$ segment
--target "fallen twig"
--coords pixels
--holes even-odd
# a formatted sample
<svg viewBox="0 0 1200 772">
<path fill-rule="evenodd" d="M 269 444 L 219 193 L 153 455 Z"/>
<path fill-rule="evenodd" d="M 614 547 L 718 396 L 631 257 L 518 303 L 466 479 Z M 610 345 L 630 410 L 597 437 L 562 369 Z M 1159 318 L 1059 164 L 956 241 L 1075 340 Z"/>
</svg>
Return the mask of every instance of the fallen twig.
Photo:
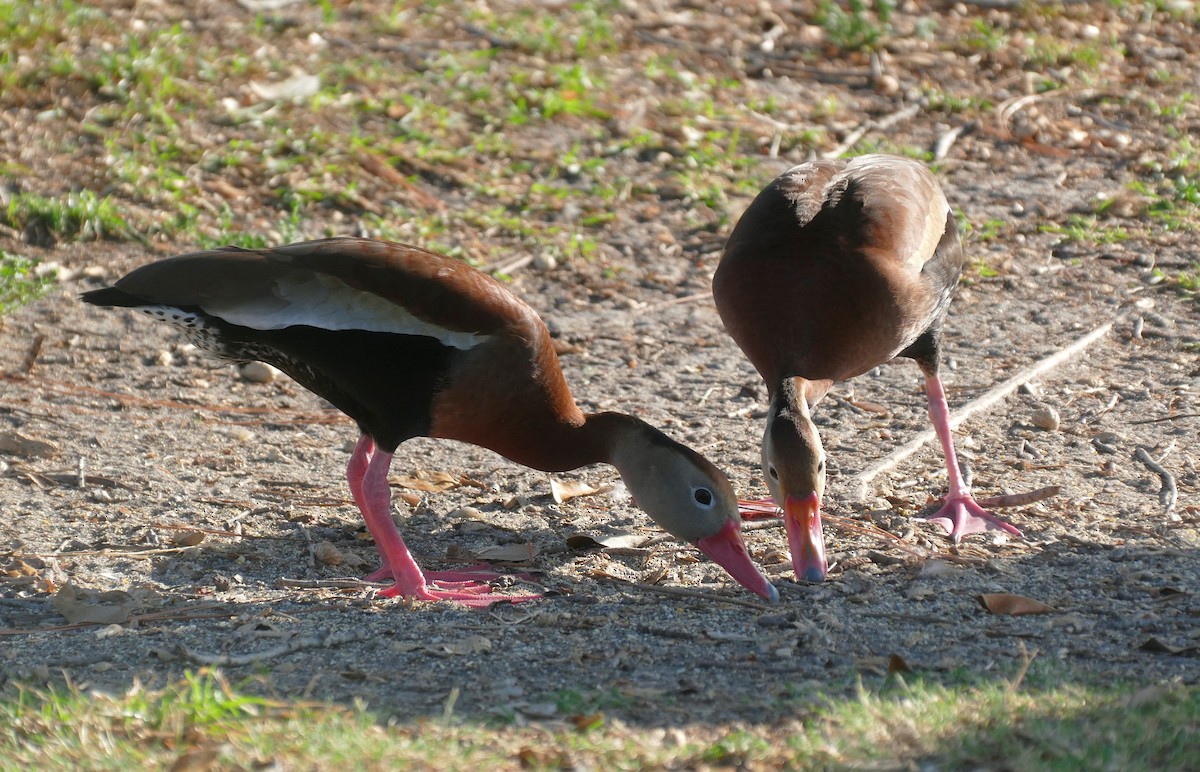
<svg viewBox="0 0 1200 772">
<path fill-rule="evenodd" d="M 1135 453 L 1135 458 L 1140 461 L 1152 472 L 1159 476 L 1162 484 L 1159 494 L 1159 503 L 1164 506 L 1164 513 L 1170 513 L 1176 504 L 1177 496 L 1177 485 L 1173 475 L 1153 458 L 1144 447 L 1139 447 Z"/>
<path fill-rule="evenodd" d="M 1183 419 L 1200 417 L 1200 413 L 1181 413 L 1174 415 L 1156 418 L 1131 421 L 1129 425 L 1138 425 L 1156 423 Z"/>
<path fill-rule="evenodd" d="M 959 125 L 941 134 L 937 139 L 933 147 L 933 152 L 934 160 L 937 161 L 944 159 L 953 145 L 966 128 L 964 125 Z"/>
<path fill-rule="evenodd" d="M 835 159 L 840 157 L 850 150 L 864 136 L 870 131 L 888 129 L 901 122 L 915 117 L 920 112 L 920 106 L 915 104 L 906 107 L 884 118 L 867 120 L 847 136 L 842 143 L 832 150 L 821 155 L 825 159 Z"/>
<path fill-rule="evenodd" d="M 1004 495 L 986 498 L 977 499 L 976 504 L 987 509 L 1015 507 L 1024 506 L 1053 497 L 1061 491 L 1061 486 L 1051 485 L 1030 492 Z"/>
<path fill-rule="evenodd" d="M 914 557 L 921 558 L 929 558 L 929 553 L 925 550 L 905 542 L 902 538 L 872 523 L 865 524 L 850 518 L 833 515 L 822 512 L 822 519 L 837 529 L 891 542 Z M 769 500 L 757 501 L 739 500 L 739 510 L 753 512 L 758 516 L 780 517 L 783 512 Z M 782 527 L 782 519 L 757 523 L 742 524 L 745 532 Z"/>
<path fill-rule="evenodd" d="M 194 609 L 221 608 L 214 603 L 185 610 L 170 610 L 131 615 L 125 626 L 132 627 L 143 623 L 169 621 L 185 621 L 228 618 L 233 614 L 228 611 L 198 612 Z M 0 628 L 0 636 L 8 636 L 77 631 L 107 625 L 103 622 L 79 622 L 70 624 L 31 628 Z"/>
<path fill-rule="evenodd" d="M 533 262 L 534 258 L 532 255 L 526 255 L 510 261 L 506 263 L 497 263 L 486 267 L 483 272 L 495 275 L 509 275 Z"/>
<path fill-rule="evenodd" d="M 45 338 L 45 334 L 37 333 L 31 343 L 22 363 L 21 370 L 22 374 L 27 375 L 31 373 L 42 350 Z"/>
<path fill-rule="evenodd" d="M 677 597 L 685 597 L 703 600 L 733 604 L 765 611 L 771 610 L 775 607 L 752 601 L 683 588 L 668 587 L 632 582 L 612 577 L 598 577 L 598 581 L 643 590 L 659 594 Z"/>
<path fill-rule="evenodd" d="M 704 301 L 712 298 L 712 293 L 708 290 L 700 292 L 676 297 L 643 306 L 634 312 L 639 315 L 686 303 Z"/>
<path fill-rule="evenodd" d="M 275 583 L 275 587 L 284 587 L 310 589 L 384 589 L 390 584 L 369 582 L 354 578 L 308 580 L 284 578 L 278 578 Z"/>
<path fill-rule="evenodd" d="M 1025 678 L 1033 661 L 1040 652 L 1035 648 L 1032 653 L 1027 652 L 1023 641 L 1019 641 L 1022 657 L 1022 664 L 1014 678 L 1008 684 L 1008 690 L 1013 693 L 1018 689 Z"/>
<path fill-rule="evenodd" d="M 222 536 L 243 539 L 252 539 L 273 540 L 295 542 L 303 542 L 304 538 L 282 536 L 250 534 L 220 529 L 211 529 L 194 526 L 153 523 L 149 527 L 153 529 L 183 531 L 202 533 L 206 535 Z"/>
<path fill-rule="evenodd" d="M 83 394 L 110 399 L 123 403 L 165 408 L 224 413 L 259 415 L 267 416 L 263 421 L 275 424 L 288 424 L 288 416 L 293 421 L 309 424 L 340 423 L 348 420 L 341 412 L 334 409 L 319 411 L 304 411 L 266 406 L 213 405 L 156 399 L 93 388 L 84 385 L 39 378 L 35 379 L 11 374 L 0 374 L 0 380 L 18 383 L 27 383 L 39 389 L 64 394 Z"/>
<path fill-rule="evenodd" d="M 1022 384 L 1059 366 L 1090 346 L 1109 332 L 1118 320 L 1113 320 L 1098 327 L 1064 348 L 1024 369 L 961 408 L 950 417 L 950 425 L 952 429 L 977 412 L 985 410 L 1009 395 Z M 863 471 L 854 478 L 858 488 L 857 496 L 860 500 L 867 499 L 870 481 L 915 453 L 936 436 L 934 430 L 926 430 L 873 466 Z"/>
<path fill-rule="evenodd" d="M 361 640 L 366 636 L 364 632 L 349 630 L 338 630 L 326 636 L 297 636 L 275 647 L 263 651 L 240 655 L 213 654 L 196 651 L 184 645 L 180 645 L 178 651 L 184 657 L 202 665 L 219 666 L 240 666 L 259 662 L 310 648 L 329 648 Z"/>
</svg>

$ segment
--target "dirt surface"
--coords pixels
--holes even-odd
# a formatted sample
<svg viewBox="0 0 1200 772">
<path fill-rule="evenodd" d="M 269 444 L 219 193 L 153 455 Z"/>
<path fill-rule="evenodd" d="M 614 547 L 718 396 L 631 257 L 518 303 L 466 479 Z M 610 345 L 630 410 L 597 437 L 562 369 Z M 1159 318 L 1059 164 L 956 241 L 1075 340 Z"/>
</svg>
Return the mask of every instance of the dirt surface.
<svg viewBox="0 0 1200 772">
<path fill-rule="evenodd" d="M 822 693 L 853 694 L 856 678 L 879 679 L 894 654 L 923 675 L 1010 678 L 1030 652 L 1066 681 L 1196 682 L 1200 679 L 1199 306 L 1172 278 L 1198 261 L 1194 224 L 1169 227 L 1153 216 L 1162 180 L 1198 171 L 1176 155 L 1200 130 L 1197 105 L 1182 96 L 1200 87 L 1200 34 L 1193 16 L 1071 6 L 1052 16 L 975 7 L 911 4 L 893 15 L 877 78 L 866 54 L 832 47 L 806 4 L 781 15 L 741 3 L 726 11 L 657 4 L 615 15 L 602 123 L 567 119 L 510 129 L 528 176 L 577 145 L 601 147 L 621 132 L 621 109 L 635 110 L 660 145 L 610 155 L 584 174 L 631 181 L 632 197 L 593 205 L 613 217 L 588 231 L 599 251 L 510 267 L 512 289 L 541 311 L 563 348 L 562 367 L 584 409 L 633 412 L 710 457 L 748 499 L 767 495 L 757 467 L 766 390 L 723 329 L 707 292 L 725 236 L 757 187 L 812 152 L 831 152 L 860 125 L 870 129 L 854 149 L 927 150 L 952 129 L 964 129 L 936 166 L 951 202 L 973 226 L 965 245 L 975 259 L 946 322 L 947 385 L 952 409 L 1109 322 L 1113 328 L 1094 344 L 962 425 L 958 444 L 981 498 L 1060 485 L 1059 495 L 1002 512 L 1026 532 L 1024 541 L 973 536 L 957 548 L 916 516 L 944 489 L 942 457 L 932 444 L 874 480 L 860 501 L 851 479 L 928 427 L 918 368 L 900 361 L 836 387 L 816 413 L 830 459 L 827 546 L 834 570 L 821 586 L 794 583 L 777 519 L 748 523 L 747 544 L 781 590 L 782 604 L 767 608 L 692 549 L 665 539 L 626 498 L 608 466 L 565 475 L 605 489 L 556 505 L 548 479 L 479 448 L 418 439 L 401 446 L 393 468 L 399 527 L 424 567 L 452 567 L 499 546 L 529 545 L 536 554 L 510 570 L 530 573 L 546 600 L 484 611 L 377 600 L 350 581 L 374 568 L 375 552 L 342 477 L 355 428 L 287 379 L 253 383 L 138 315 L 84 307 L 73 298 L 144 261 L 195 246 L 184 238 L 36 245 L 14 227 L 0 233 L 0 249 L 61 264 L 61 284 L 4 320 L 0 343 L 0 496 L 0 680 L 126 689 L 136 682 L 160 685 L 209 660 L 260 693 L 366 704 L 404 719 L 455 713 L 544 720 L 599 709 L 637 725 L 678 726 L 801 719 Z M 94 143 L 64 151 L 96 96 L 67 85 L 45 92 L 67 105 L 6 102 L 4 150 L 26 166 L 20 187 L 47 195 L 93 188 L 151 212 L 156 208 L 93 170 Z M 708 203 L 678 186 L 689 140 L 671 106 L 689 80 L 646 75 L 650 56 L 722 84 L 704 86 L 732 103 L 773 100 L 783 106 L 761 120 L 743 115 L 740 164 L 719 200 Z M 282 56 L 314 34 L 367 47 L 377 33 L 348 7 L 326 28 L 315 6 L 278 11 L 288 23 L 253 29 L 253 15 L 228 2 L 191 19 L 198 40 L 228 35 L 246 47 L 255 33 Z M 136 624 L 69 626 L 50 596 L 65 585 L 130 593 Z M 439 44 L 414 32 L 371 50 L 400 70 L 438 49 L 487 44 L 447 18 Z M 1122 53 L 1090 64 L 1030 63 L 1026 41 L 1041 36 Z M 409 182 L 453 214 L 485 206 L 478 194 L 454 183 L 462 170 Z M 300 237 L 359 231 L 363 222 L 343 204 L 306 210 Z M 1050 614 L 1003 617 L 981 607 L 982 593 L 1015 593 L 1051 605 Z M 180 21 L 176 8 L 115 4 L 114 19 L 160 28 Z M 265 176 L 235 207 L 247 223 L 278 218 Z M 1160 499 L 1161 478 L 1134 456 L 1139 447 L 1163 463 L 1179 493 L 1169 512 Z M 992 51 L 967 44 L 980 19 L 1008 31 L 1010 42 Z M 494 236 L 465 217 L 448 237 L 466 253 Z M 569 549 L 572 535 L 633 534 L 609 549 Z M 546 62 L 518 46 L 497 54 L 507 66 L 535 71 Z M 976 105 L 958 113 L 930 100 L 933 86 Z M 517 238 L 501 234 L 510 261 L 535 254 Z M 703 591 L 701 598 L 664 595 L 640 585 Z M 518 216 L 553 220 L 570 214 L 535 210 Z M 1038 90 L 1057 77 L 1064 89 Z"/>
</svg>

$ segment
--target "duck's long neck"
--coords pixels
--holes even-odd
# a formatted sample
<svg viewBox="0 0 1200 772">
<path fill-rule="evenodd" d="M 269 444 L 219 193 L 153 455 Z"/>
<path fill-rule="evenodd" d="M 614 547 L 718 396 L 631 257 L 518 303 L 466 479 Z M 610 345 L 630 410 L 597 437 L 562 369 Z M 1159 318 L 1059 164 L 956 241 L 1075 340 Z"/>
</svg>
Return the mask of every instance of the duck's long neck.
<svg viewBox="0 0 1200 772">
<path fill-rule="evenodd" d="M 832 387 L 834 381 L 827 379 L 817 379 L 811 380 L 797 376 L 783 378 L 776 384 L 770 395 L 772 405 L 788 405 L 801 412 L 805 417 L 809 417 L 809 410 L 821 400 Z"/>
<path fill-rule="evenodd" d="M 481 444 L 520 464 L 545 472 L 561 472 L 601 463 L 611 463 L 620 470 L 620 448 L 624 439 L 638 433 L 637 428 L 645 425 L 637 419 L 618 413 L 604 412 L 545 423 L 541 422 L 508 427 L 508 431 L 492 441 Z"/>
</svg>

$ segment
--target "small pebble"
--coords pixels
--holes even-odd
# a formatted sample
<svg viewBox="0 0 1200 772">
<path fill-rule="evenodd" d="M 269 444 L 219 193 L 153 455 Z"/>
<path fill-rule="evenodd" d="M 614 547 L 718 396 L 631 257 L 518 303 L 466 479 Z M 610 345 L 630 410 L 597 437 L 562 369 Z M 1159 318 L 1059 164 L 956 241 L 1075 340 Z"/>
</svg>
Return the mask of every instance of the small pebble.
<svg viewBox="0 0 1200 772">
<path fill-rule="evenodd" d="M 237 441 L 243 443 L 247 443 L 254 439 L 254 433 L 246 427 L 238 426 L 233 426 L 228 432 L 228 436 Z"/>
<path fill-rule="evenodd" d="M 1045 407 L 1035 411 L 1031 416 L 1031 421 L 1033 425 L 1046 431 L 1057 431 L 1060 426 L 1060 417 L 1056 410 L 1052 407 Z"/>
<path fill-rule="evenodd" d="M 876 93 L 891 97 L 900 91 L 900 82 L 896 77 L 889 74 L 884 74 L 875 79 L 873 86 Z"/>
<path fill-rule="evenodd" d="M 314 546 L 314 555 L 317 561 L 323 564 L 334 566 L 344 563 L 344 557 L 341 551 L 331 543 L 327 541 L 321 541 Z"/>
<path fill-rule="evenodd" d="M 279 371 L 271 365 L 262 362 L 254 361 L 239 366 L 239 374 L 242 379 L 248 382 L 255 383 L 268 383 L 274 380 Z"/>
</svg>

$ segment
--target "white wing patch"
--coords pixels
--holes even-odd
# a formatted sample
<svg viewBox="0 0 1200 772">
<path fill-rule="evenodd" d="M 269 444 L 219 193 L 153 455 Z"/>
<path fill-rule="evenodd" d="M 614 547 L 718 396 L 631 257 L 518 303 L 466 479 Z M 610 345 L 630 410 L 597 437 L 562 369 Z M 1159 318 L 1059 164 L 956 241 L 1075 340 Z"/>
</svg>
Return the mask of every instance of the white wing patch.
<svg viewBox="0 0 1200 772">
<path fill-rule="evenodd" d="M 229 323 L 258 330 L 275 330 L 298 325 L 305 325 L 331 330 L 358 330 L 420 336 L 435 338 L 445 345 L 462 350 L 470 349 L 485 341 L 489 336 L 477 333 L 450 330 L 418 318 L 402 307 L 374 294 L 354 289 L 334 277 L 318 274 L 298 274 L 276 280 L 270 295 L 232 298 L 225 302 L 205 301 L 202 306 L 204 311 Z"/>
</svg>

